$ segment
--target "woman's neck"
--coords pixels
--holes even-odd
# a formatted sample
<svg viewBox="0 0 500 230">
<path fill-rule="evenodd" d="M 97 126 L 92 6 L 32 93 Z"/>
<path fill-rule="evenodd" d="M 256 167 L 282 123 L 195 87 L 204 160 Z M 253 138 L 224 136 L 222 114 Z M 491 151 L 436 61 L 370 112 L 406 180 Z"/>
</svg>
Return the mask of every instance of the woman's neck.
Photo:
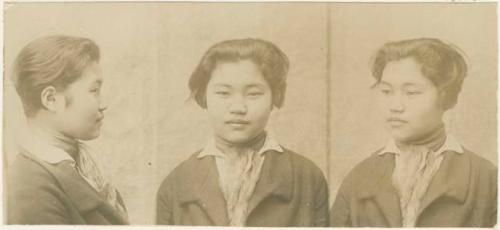
<svg viewBox="0 0 500 230">
<path fill-rule="evenodd" d="M 443 123 L 441 123 L 441 124 L 437 126 L 429 132 L 414 139 L 408 141 L 398 142 L 397 143 L 398 147 L 403 150 L 403 149 L 407 149 L 409 147 L 424 147 L 428 149 L 436 151 L 437 150 L 443 145 L 446 140 L 446 134 L 445 127 Z"/>
<path fill-rule="evenodd" d="M 36 120 L 30 119 L 32 120 L 28 120 L 28 124 L 33 133 L 44 141 L 50 145 L 54 146 L 61 149 L 70 154 L 72 158 L 75 158 L 78 153 L 78 140 L 65 135 L 61 132 L 46 124 L 42 122 Z"/>
<path fill-rule="evenodd" d="M 262 133 L 253 138 L 245 143 L 237 144 L 232 143 L 218 136 L 216 136 L 215 141 L 216 147 L 225 154 L 231 156 L 238 156 L 242 154 L 245 154 L 249 152 L 249 150 L 256 151 L 260 149 L 264 144 L 266 137 L 266 132 L 262 132 Z"/>
</svg>

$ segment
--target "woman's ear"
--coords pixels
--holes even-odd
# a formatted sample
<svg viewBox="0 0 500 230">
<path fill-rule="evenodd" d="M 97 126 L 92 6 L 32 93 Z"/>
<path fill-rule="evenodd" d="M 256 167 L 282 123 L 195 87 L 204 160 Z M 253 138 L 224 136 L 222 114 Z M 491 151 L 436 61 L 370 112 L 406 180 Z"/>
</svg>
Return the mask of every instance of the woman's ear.
<svg viewBox="0 0 500 230">
<path fill-rule="evenodd" d="M 454 106 L 455 103 L 452 102 L 448 92 L 445 90 L 440 90 L 439 93 L 439 101 L 440 105 L 444 111 L 446 111 L 450 109 Z"/>
<path fill-rule="evenodd" d="M 58 93 L 55 87 L 51 86 L 47 86 L 47 87 L 43 89 L 40 96 L 41 96 L 41 103 L 46 110 L 53 112 L 57 112 L 61 107 L 61 102 L 64 106 L 64 97 L 61 97 L 61 95 L 58 95 Z"/>
<path fill-rule="evenodd" d="M 275 94 L 274 96 L 273 94 L 273 103 L 278 109 L 282 107 L 284 103 L 285 97 L 284 98 L 286 90 L 286 85 L 285 85 L 283 86 L 282 86 L 281 90 L 277 90 Z"/>
</svg>

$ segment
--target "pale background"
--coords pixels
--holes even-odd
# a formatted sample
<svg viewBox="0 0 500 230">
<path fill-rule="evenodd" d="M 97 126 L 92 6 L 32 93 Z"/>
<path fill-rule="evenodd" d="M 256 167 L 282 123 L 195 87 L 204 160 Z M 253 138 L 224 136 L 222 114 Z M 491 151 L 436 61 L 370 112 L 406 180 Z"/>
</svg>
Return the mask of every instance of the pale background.
<svg viewBox="0 0 500 230">
<path fill-rule="evenodd" d="M 11 162 L 16 152 L 16 141 L 22 138 L 26 126 L 21 106 L 9 78 L 13 60 L 23 46 L 34 39 L 45 35 L 62 34 L 92 38 L 101 48 L 105 81 L 103 93 L 109 107 L 101 137 L 91 143 L 98 152 L 97 156 L 103 163 L 102 167 L 121 192 L 126 202 L 132 224 L 154 224 L 155 195 L 159 184 L 174 167 L 204 145 L 211 132 L 205 113 L 188 99 L 188 78 L 204 52 L 216 42 L 228 39 L 252 37 L 265 39 L 275 43 L 288 55 L 291 65 L 284 108 L 274 112 L 269 128 L 283 145 L 313 160 L 323 171 L 329 180 L 332 202 L 341 181 L 350 168 L 383 144 L 386 137 L 378 118 L 369 87 L 372 83 L 369 71 L 371 58 L 376 49 L 386 41 L 425 36 L 432 36 L 444 39 L 461 47 L 469 56 L 470 71 L 456 109 L 449 113 L 449 128 L 466 147 L 496 163 L 496 23 L 495 4 L 472 5 L 400 4 L 362 4 L 288 3 L 270 4 L 258 3 L 238 4 L 206 3 L 202 4 L 176 3 L 120 3 L 18 4 L 5 6 L 4 48 L 6 77 L 4 81 L 4 144 L 7 162 Z"/>
</svg>

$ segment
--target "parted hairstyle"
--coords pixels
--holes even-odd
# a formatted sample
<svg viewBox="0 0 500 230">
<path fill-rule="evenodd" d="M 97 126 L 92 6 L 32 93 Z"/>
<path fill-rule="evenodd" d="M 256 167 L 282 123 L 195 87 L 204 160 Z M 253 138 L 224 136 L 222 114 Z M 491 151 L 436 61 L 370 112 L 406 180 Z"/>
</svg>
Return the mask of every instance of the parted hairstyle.
<svg viewBox="0 0 500 230">
<path fill-rule="evenodd" d="M 250 60 L 256 65 L 263 75 L 270 87 L 272 92 L 273 105 L 280 109 L 284 102 L 286 87 L 286 81 L 289 65 L 288 57 L 275 45 L 268 41 L 257 39 L 248 38 L 242 39 L 228 40 L 217 43 L 208 49 L 192 74 L 189 81 L 189 86 L 191 93 L 191 98 L 194 98 L 198 105 L 203 108 L 207 107 L 206 98 L 206 92 L 208 83 L 210 80 L 212 72 L 219 63 L 231 62 L 235 62 L 243 60 Z"/>
<path fill-rule="evenodd" d="M 386 43 L 380 48 L 376 54 L 372 68 L 372 74 L 379 84 L 383 76 L 383 72 L 387 63 L 407 58 L 412 58 L 421 65 L 421 73 L 426 77 L 431 80 L 433 84 L 437 87 L 441 95 L 440 99 L 441 105 L 445 110 L 452 108 L 457 103 L 457 99 L 462 87 L 463 81 L 467 74 L 467 65 L 461 50 L 454 45 L 445 43 L 438 39 L 432 38 L 419 38 L 417 39 L 412 39 Z"/>
<path fill-rule="evenodd" d="M 77 80 L 83 73 L 86 68 L 93 63 L 99 62 L 100 56 L 100 52 L 98 47 L 95 42 L 87 38 L 58 35 L 53 36 L 48 36 L 39 38 L 31 42 L 23 48 L 17 57 L 14 64 L 12 79 L 22 102 L 25 114 L 29 117 L 34 115 L 38 110 L 42 108 L 41 93 L 47 86 L 52 86 L 58 90 L 64 91 L 68 85 Z"/>
</svg>

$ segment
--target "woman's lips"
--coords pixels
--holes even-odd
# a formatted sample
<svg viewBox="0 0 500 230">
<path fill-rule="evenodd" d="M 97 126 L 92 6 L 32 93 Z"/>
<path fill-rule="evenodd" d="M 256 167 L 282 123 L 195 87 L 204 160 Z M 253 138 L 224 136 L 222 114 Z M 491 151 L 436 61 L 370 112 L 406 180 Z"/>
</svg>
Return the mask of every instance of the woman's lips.
<svg viewBox="0 0 500 230">
<path fill-rule="evenodd" d="M 98 117 L 96 120 L 96 122 L 98 125 L 102 125 L 104 117 L 105 116 L 100 116 L 102 117 Z"/>
<path fill-rule="evenodd" d="M 403 125 L 409 122 L 406 122 L 408 121 L 398 118 L 397 118 L 391 117 L 393 118 L 388 118 L 387 121 L 390 125 L 394 127 L 398 127 Z"/>
<path fill-rule="evenodd" d="M 240 128 L 244 127 L 249 124 L 250 124 L 250 122 L 246 120 L 238 119 L 232 119 L 225 122 L 225 123 L 230 126 L 234 128 Z"/>
</svg>

